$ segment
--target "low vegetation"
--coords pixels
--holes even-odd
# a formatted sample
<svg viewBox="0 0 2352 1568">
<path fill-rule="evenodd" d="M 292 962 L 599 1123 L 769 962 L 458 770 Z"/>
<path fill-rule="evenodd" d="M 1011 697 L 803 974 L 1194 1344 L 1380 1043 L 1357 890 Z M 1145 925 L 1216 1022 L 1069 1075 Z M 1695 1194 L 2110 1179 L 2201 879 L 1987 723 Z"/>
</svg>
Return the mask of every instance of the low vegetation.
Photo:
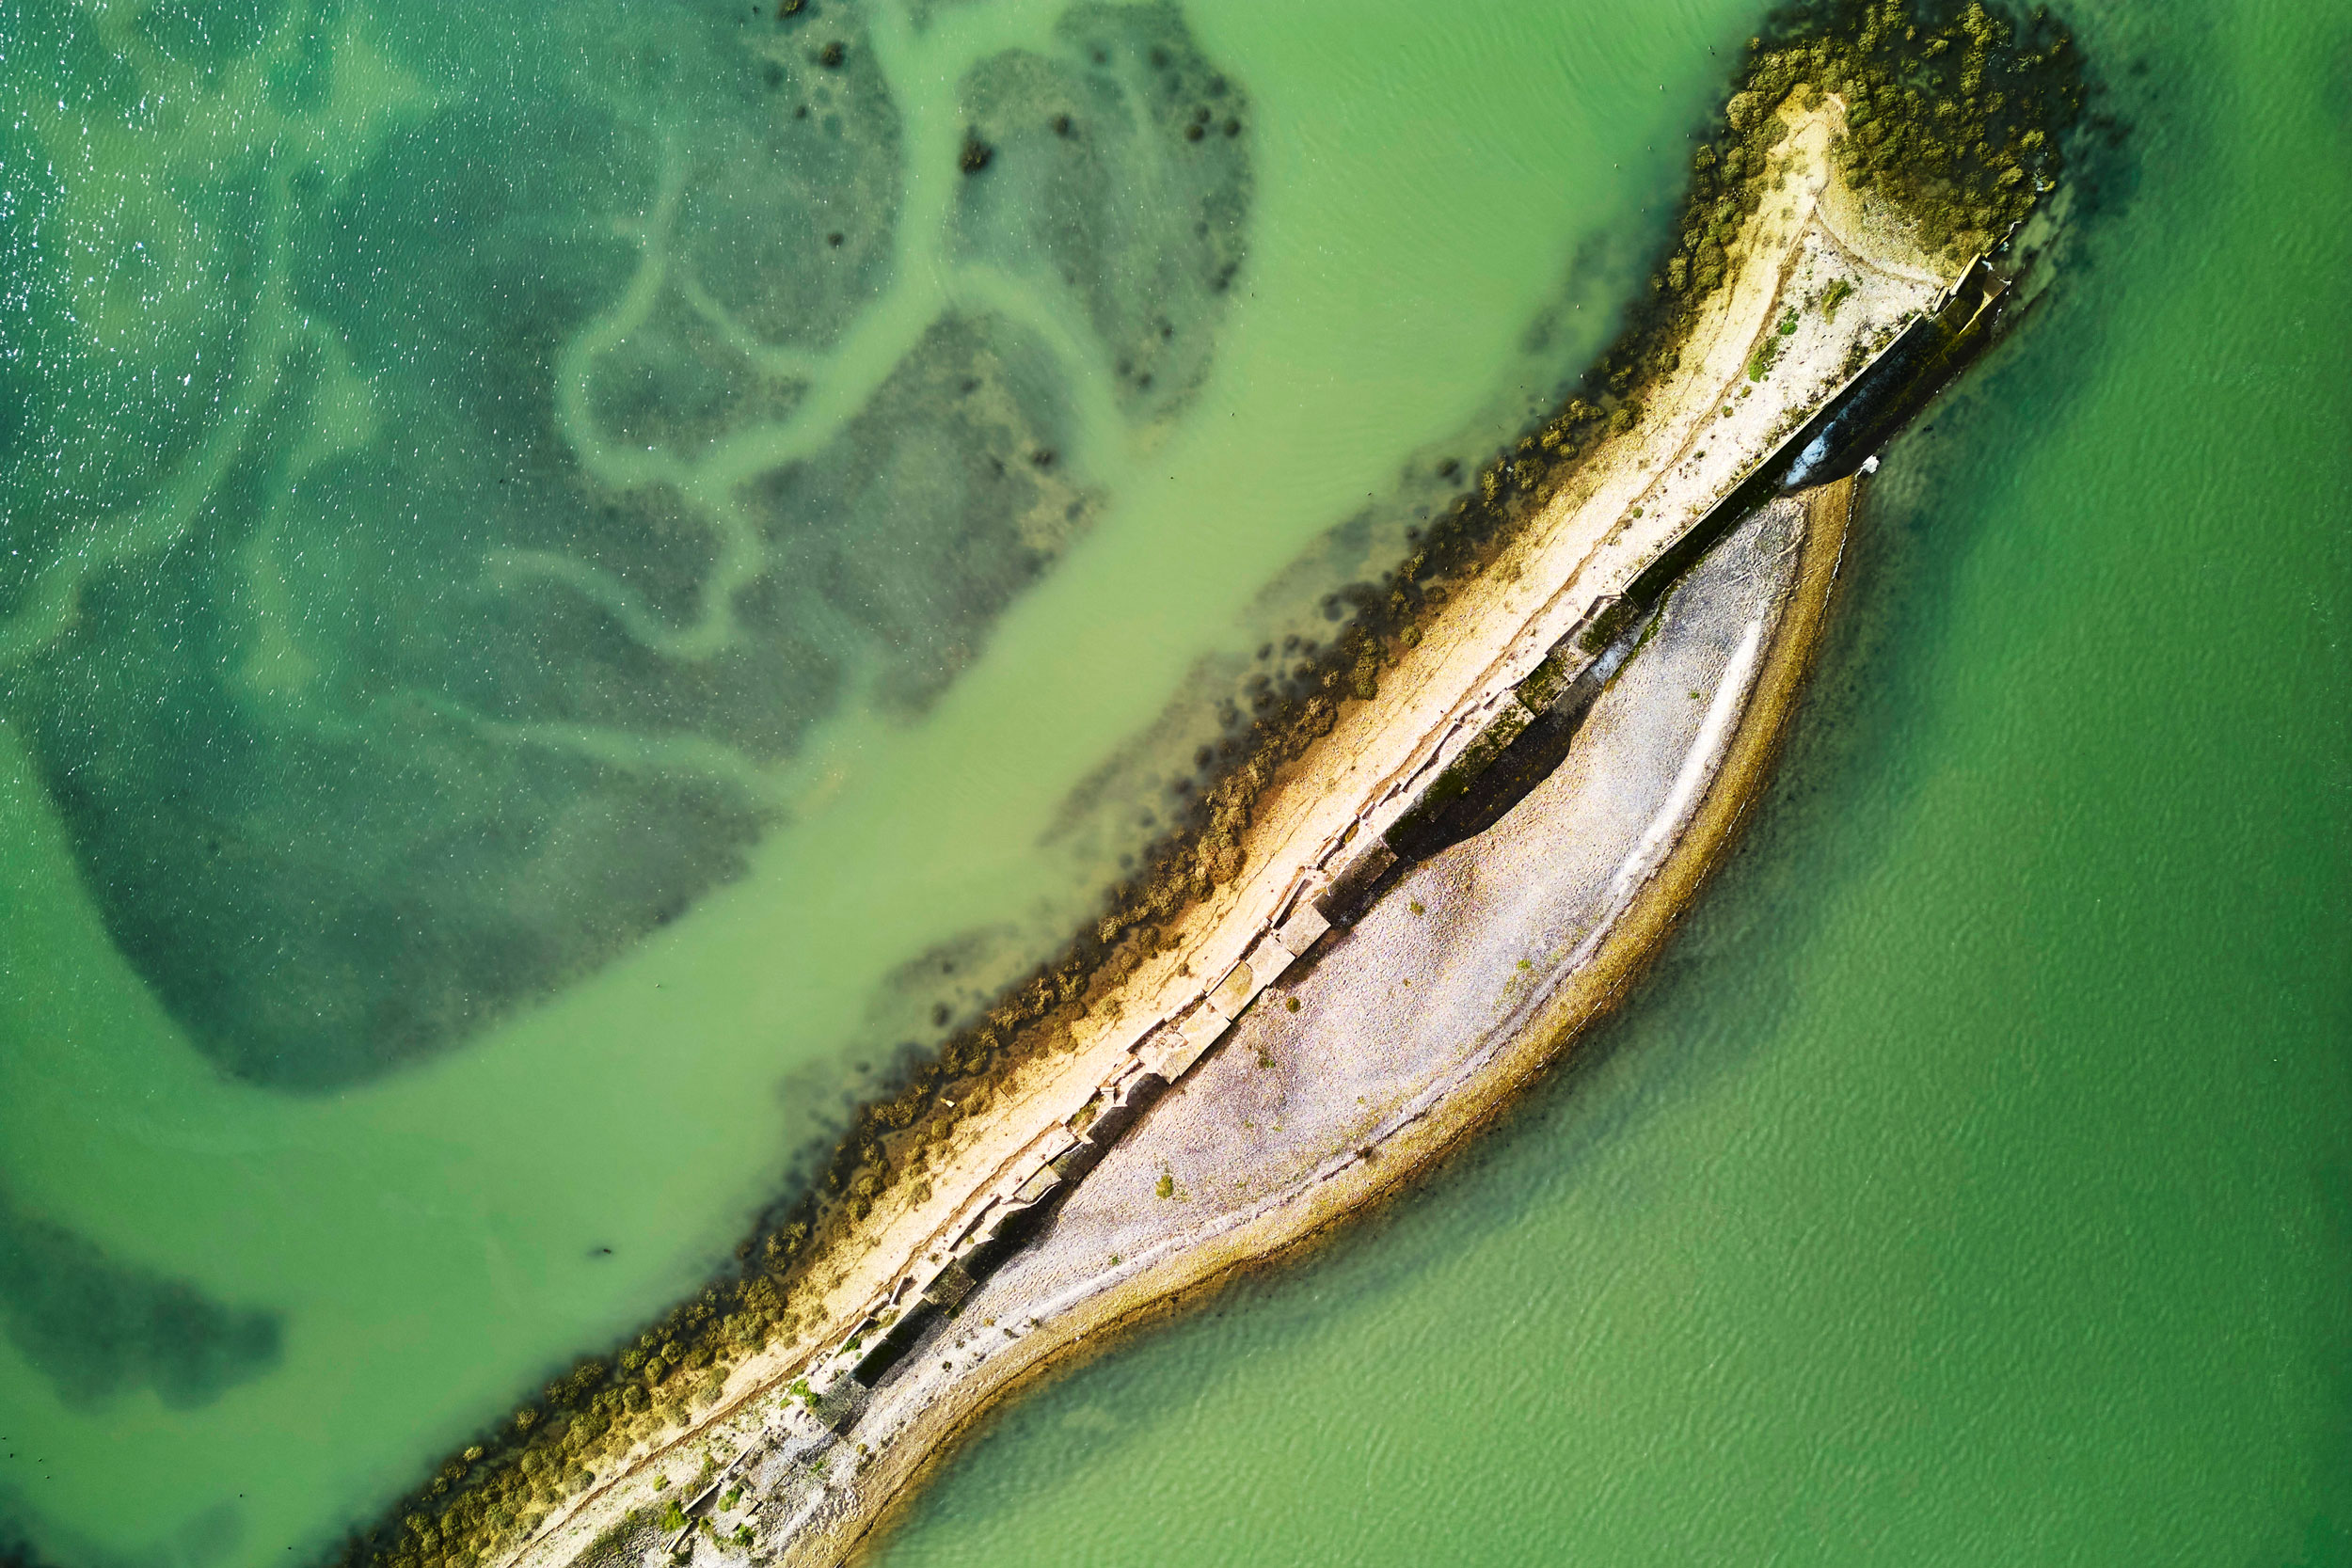
<svg viewBox="0 0 2352 1568">
<path fill-rule="evenodd" d="M 1556 411 L 1465 479 L 1457 500 L 1407 535 L 1409 554 L 1383 582 L 1356 584 L 1338 597 L 1345 622 L 1326 645 L 1303 647 L 1284 676 L 1233 705 L 1227 738 L 1197 759 L 1211 776 L 1135 878 L 1112 891 L 1093 926 L 857 1115 L 810 1196 L 767 1217 L 737 1249 L 738 1268 L 644 1329 L 609 1359 L 584 1360 L 549 1382 L 540 1397 L 436 1468 L 410 1498 L 346 1547 L 344 1568 L 474 1568 L 513 1547 L 559 1505 L 720 1397 L 728 1371 L 768 1344 L 806 1325 L 820 1293 L 806 1277 L 810 1259 L 897 1187 L 919 1182 L 934 1149 L 1021 1065 L 1069 1050 L 1073 1022 L 1166 945 L 1182 912 L 1245 869 L 1241 841 L 1262 791 L 1334 725 L 1345 704 L 1369 700 L 1436 607 L 1487 567 L 1606 437 L 1634 428 L 1646 389 L 1677 368 L 1701 300 L 1724 278 L 1742 222 L 1762 203 L 1770 154 L 1787 132 L 1777 108 L 1836 94 L 1850 108 L 1835 154 L 1848 180 L 1911 214 L 1929 247 L 1963 258 L 2005 233 L 2059 175 L 2062 142 L 2081 105 L 2081 77 L 2067 33 L 2042 10 L 2021 22 L 1985 6 L 1851 0 L 1786 13 L 1750 44 L 1719 119 L 1697 139 L 1680 214 L 1623 330 Z M 1749 374 L 1764 376 L 1792 319 L 1766 337 Z M 1587 632 L 1588 647 L 1603 647 L 1625 625 L 1604 613 Z M 662 1508 L 663 1528 L 684 1528 L 675 1496 Z M 1820 305 L 1830 315 L 1851 290 L 1834 284 Z M 813 1404 L 805 1379 L 788 1393 Z"/>
</svg>

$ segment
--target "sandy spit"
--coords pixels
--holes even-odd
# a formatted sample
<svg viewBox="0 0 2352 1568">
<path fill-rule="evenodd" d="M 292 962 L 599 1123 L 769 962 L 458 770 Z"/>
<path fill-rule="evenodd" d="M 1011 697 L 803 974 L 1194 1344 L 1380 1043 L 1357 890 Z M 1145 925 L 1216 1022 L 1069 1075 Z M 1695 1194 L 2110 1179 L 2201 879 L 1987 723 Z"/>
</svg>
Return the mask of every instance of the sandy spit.
<svg viewBox="0 0 2352 1568">
<path fill-rule="evenodd" d="M 1737 837 L 1769 779 L 1826 624 L 1858 483 L 1849 479 L 1805 494 L 1806 523 L 1792 591 L 1755 673 L 1745 706 L 1688 822 L 1586 961 L 1560 985 L 1504 1049 L 1454 1085 L 1432 1112 L 1379 1144 L 1377 1160 L 1355 1162 L 1246 1224 L 1156 1268 L 1106 1287 L 1024 1338 L 986 1386 L 944 1389 L 916 1426 L 899 1431 L 858 1477 L 855 1506 L 794 1542 L 779 1560 L 793 1565 L 868 1561 L 929 1479 L 1009 1398 L 1118 1344 L 1123 1337 L 1192 1307 L 1247 1270 L 1287 1263 L 1324 1243 L 1345 1222 L 1409 1188 L 1493 1121 L 1583 1034 L 1619 1004 L 1660 951 Z"/>
<path fill-rule="evenodd" d="M 1173 948 L 1147 965 L 1060 1054 L 1026 1069 L 966 1122 L 916 1194 L 885 1193 L 869 1222 L 822 1260 L 823 1326 L 774 1345 L 734 1370 L 719 1402 L 689 1430 L 636 1450 L 505 1560 L 539 1568 L 588 1560 L 644 1560 L 634 1532 L 607 1533 L 654 1498 L 651 1481 L 665 1470 L 687 1482 L 707 1468 L 835 1454 L 820 1499 L 791 1520 L 763 1519 L 755 1547 L 725 1549 L 734 1560 L 834 1563 L 861 1541 L 960 1431 L 1011 1386 L 1108 1330 L 1171 1307 L 1166 1298 L 1304 1243 L 1463 1139 L 1623 991 L 1671 926 L 1729 832 L 1768 759 L 1827 594 L 1819 555 L 1842 530 L 1846 488 L 1814 502 L 1804 582 L 1762 655 L 1756 697 L 1686 831 L 1598 946 L 1478 1081 L 1432 1108 L 1370 1163 L 1318 1182 L 1279 1213 L 1264 1213 L 1159 1272 L 1089 1295 L 1050 1327 L 1000 1349 L 983 1387 L 942 1388 L 919 1419 L 867 1453 L 853 1428 L 843 1444 L 786 1394 L 796 1378 L 840 1392 L 862 1324 L 904 1308 L 960 1239 L 1071 1139 L 1064 1127 L 1105 1083 L 1183 1042 L 1167 1020 L 1222 1029 L 1210 989 L 1297 904 L 1299 894 L 1383 831 L 1552 648 L 1735 485 L 1747 466 L 1836 389 L 1855 349 L 1872 347 L 1949 281 L 1833 178 L 1829 150 L 1843 110 L 1834 98 L 1810 112 L 1788 108 L 1771 194 L 1732 247 L 1734 269 L 1688 341 L 1679 371 L 1652 391 L 1637 427 L 1605 446 L 1472 592 L 1460 593 L 1373 701 L 1354 706 L 1296 773 L 1267 791 L 1245 845 L 1249 870 L 1186 917 Z M 1776 351 L 1768 377 L 1748 373 L 1753 355 L 1769 340 Z M 1836 312 L 1820 304 L 1834 283 L 1848 290 Z"/>
</svg>

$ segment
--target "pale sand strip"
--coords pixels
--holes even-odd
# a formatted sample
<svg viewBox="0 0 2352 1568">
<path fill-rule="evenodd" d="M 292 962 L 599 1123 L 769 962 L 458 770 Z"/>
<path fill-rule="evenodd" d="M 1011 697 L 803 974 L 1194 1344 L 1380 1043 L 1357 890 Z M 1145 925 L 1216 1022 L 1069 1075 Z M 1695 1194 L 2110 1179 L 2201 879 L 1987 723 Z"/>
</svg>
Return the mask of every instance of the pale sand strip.
<svg viewBox="0 0 2352 1568">
<path fill-rule="evenodd" d="M 1009 1291 L 983 1290 L 967 1304 L 965 1316 L 1000 1315 L 967 1327 L 962 1342 L 988 1340 L 986 1356 L 951 1374 L 922 1368 L 911 1390 L 883 1389 L 849 1434 L 875 1450 L 803 1501 L 779 1562 L 814 1567 L 863 1556 L 928 1476 L 994 1406 L 1034 1381 L 1113 1344 L 1121 1334 L 1180 1310 L 1240 1269 L 1299 1254 L 1370 1204 L 1402 1189 L 1486 1125 L 1597 1020 L 1613 1007 L 1660 948 L 1735 835 L 1766 780 L 1820 638 L 1849 519 L 1855 482 L 1846 481 L 1809 493 L 1798 562 L 1767 636 L 1749 619 L 1664 798 L 1618 873 L 1635 883 L 1565 965 L 1560 977 L 1486 1048 L 1378 1121 L 1375 1159 L 1362 1158 L 1351 1136 L 1312 1151 L 1312 1167 L 1241 1214 L 1178 1230 L 1148 1256 L 1124 1257 L 1118 1268 L 1077 1258 L 1078 1280 L 1045 1259 Z M 1165 1150 L 1140 1148 L 1141 1166 L 1100 1210 L 1134 1213 L 1153 1204 L 1134 1179 L 1170 1168 Z M 1225 1085 L 1207 1085 L 1195 1120 L 1248 1116 L 1251 1105 Z M 1102 1238 L 1136 1234 L 1135 1227 L 1066 1236 L 1059 1226 L 1039 1250 L 1081 1253 Z M 1263 1147 L 1223 1150 L 1226 1166 L 1263 1164 Z M 999 1347 L 988 1330 L 1012 1323 L 1008 1307 L 1027 1308 Z M 1654 768 L 1657 758 L 1617 755 L 1607 762 Z M 1359 1078 L 1376 1082 L 1391 1064 L 1365 1064 Z M 1565 824 L 1555 816 L 1534 831 L 1554 838 Z M 1490 968 L 1509 969 L 1511 953 L 1486 953 Z M 903 1414 L 887 1421 L 886 1400 Z M 1093 1180 L 1114 1174 L 1108 1161 Z"/>
<path fill-rule="evenodd" d="M 1615 1000 L 1657 948 L 1730 838 L 1768 764 L 1822 624 L 1851 495 L 1850 481 L 1772 507 L 1721 546 L 1666 605 L 1667 626 L 1603 698 L 1562 768 L 1484 839 L 1448 850 L 1413 874 L 1361 925 L 1278 993 L 1111 1151 L 1045 1237 L 970 1296 L 961 1313 L 887 1376 L 837 1438 L 806 1416 L 773 1404 L 725 1424 L 746 1497 L 720 1520 L 722 1534 L 748 1522 L 756 1551 L 695 1541 L 696 1560 L 833 1564 L 863 1550 L 974 1421 L 1026 1383 L 1172 1309 L 1238 1268 L 1295 1251 L 1414 1177 L 1473 1132 Z M 654 1564 L 665 1544 L 644 1527 L 605 1561 Z M 1791 562 L 1795 514 L 1807 517 Z"/>
<path fill-rule="evenodd" d="M 796 1376 L 834 1387 L 857 1357 L 844 1346 L 876 1312 L 901 1308 L 985 1210 L 1001 1208 L 1069 1135 L 1061 1125 L 1143 1058 L 1179 1067 L 1224 1024 L 1206 1008 L 1206 994 L 1313 885 L 1405 809 L 1426 781 L 1452 760 L 1553 645 L 1637 574 L 1841 383 L 1851 349 L 1882 342 L 1909 314 L 1929 309 L 1947 281 L 1832 185 L 1828 147 L 1841 106 L 1833 99 L 1808 114 L 1788 110 L 1791 130 L 1775 153 L 1780 182 L 1732 247 L 1732 275 L 1708 304 L 1667 383 L 1650 389 L 1641 423 L 1601 447 L 1488 573 L 1431 621 L 1416 651 L 1384 677 L 1380 695 L 1347 711 L 1309 759 L 1261 797 L 1245 847 L 1250 872 L 1187 911 L 1169 949 L 1081 1025 L 1073 1051 L 1025 1068 L 960 1129 L 933 1165 L 921 1201 L 902 1188 L 885 1194 L 872 1217 L 819 1263 L 823 1327 L 772 1346 L 734 1371 L 719 1403 L 688 1432 L 627 1456 L 617 1476 L 585 1494 L 508 1560 L 531 1564 L 568 1562 L 640 1499 L 629 1480 L 738 1430 Z M 1770 377 L 1752 385 L 1744 373 L 1751 355 L 1790 310 L 1798 317 Z M 1852 288 L 1834 320 L 1804 308 L 1837 278 Z M 1152 1032 L 1190 1009 L 1199 1021 L 1189 1044 Z M 1839 233 L 1822 222 L 1825 191 L 1837 210 Z"/>
</svg>

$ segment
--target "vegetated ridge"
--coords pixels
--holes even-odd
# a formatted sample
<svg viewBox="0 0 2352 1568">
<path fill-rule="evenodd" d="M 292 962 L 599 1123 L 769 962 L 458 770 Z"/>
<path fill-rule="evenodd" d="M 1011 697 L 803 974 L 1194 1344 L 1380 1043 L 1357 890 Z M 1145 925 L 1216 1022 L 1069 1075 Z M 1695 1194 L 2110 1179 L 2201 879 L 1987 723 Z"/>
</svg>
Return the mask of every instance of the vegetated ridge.
<svg viewBox="0 0 2352 1568">
<path fill-rule="evenodd" d="M 1480 572 L 1567 483 L 1600 438 L 1636 426 L 1647 385 L 1675 369 L 1700 304 L 1724 278 L 1726 241 L 1761 202 L 1767 153 L 1783 126 L 1772 111 L 1793 94 L 1807 107 L 1832 92 L 1846 101 L 1848 131 L 1835 149 L 1844 178 L 1905 210 L 1928 246 L 1965 259 L 2011 229 L 2056 182 L 2085 88 L 2069 34 L 2042 8 L 2021 21 L 1981 5 L 1843 2 L 1783 9 L 1749 45 L 1718 120 L 1698 138 L 1682 208 L 1623 330 L 1559 409 L 1479 470 L 1452 506 L 1408 539 L 1413 551 L 1383 582 L 1353 591 L 1347 626 L 1218 745 L 1214 779 L 1088 928 L 908 1075 L 894 1094 L 861 1108 L 809 1196 L 767 1215 L 735 1250 L 739 1266 L 605 1357 L 584 1360 L 548 1384 L 542 1397 L 485 1432 L 338 1554 L 349 1568 L 472 1568 L 514 1546 L 564 1497 L 582 1489 L 638 1440 L 690 1421 L 695 1406 L 716 1400 L 729 1369 L 799 1325 L 819 1293 L 811 1284 L 831 1243 L 847 1234 L 895 1182 L 921 1182 L 924 1151 L 990 1102 L 992 1090 L 1021 1065 L 1068 1048 L 1071 1021 L 1136 971 L 1180 912 L 1240 874 L 1253 801 L 1418 642 L 1423 615 Z"/>
</svg>

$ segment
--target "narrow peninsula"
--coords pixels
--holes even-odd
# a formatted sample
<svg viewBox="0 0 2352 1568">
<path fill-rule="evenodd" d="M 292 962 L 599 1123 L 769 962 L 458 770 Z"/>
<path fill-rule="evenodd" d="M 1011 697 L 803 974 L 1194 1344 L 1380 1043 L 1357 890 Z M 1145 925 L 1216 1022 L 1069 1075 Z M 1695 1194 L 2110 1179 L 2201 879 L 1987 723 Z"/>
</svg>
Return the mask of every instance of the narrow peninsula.
<svg viewBox="0 0 2352 1568">
<path fill-rule="evenodd" d="M 457 1456 L 347 1554 L 383 1568 L 836 1564 L 860 1551 L 974 1419 L 1039 1372 L 1244 1266 L 1301 1246 L 1470 1135 L 1624 993 L 1702 883 L 1766 775 L 1826 616 L 1857 489 L 1883 442 L 2015 319 L 2062 201 L 2060 147 L 2082 96 L 2067 36 L 2047 18 L 1883 1 L 1793 9 L 1751 44 L 1719 120 L 1697 138 L 1681 214 L 1617 341 L 1563 407 L 1480 471 L 1300 679 L 1297 698 L 1262 715 L 1186 821 L 1088 930 L 852 1128 L 816 1197 L 745 1241 L 740 1268 L 608 1359 L 587 1361 Z"/>
</svg>

